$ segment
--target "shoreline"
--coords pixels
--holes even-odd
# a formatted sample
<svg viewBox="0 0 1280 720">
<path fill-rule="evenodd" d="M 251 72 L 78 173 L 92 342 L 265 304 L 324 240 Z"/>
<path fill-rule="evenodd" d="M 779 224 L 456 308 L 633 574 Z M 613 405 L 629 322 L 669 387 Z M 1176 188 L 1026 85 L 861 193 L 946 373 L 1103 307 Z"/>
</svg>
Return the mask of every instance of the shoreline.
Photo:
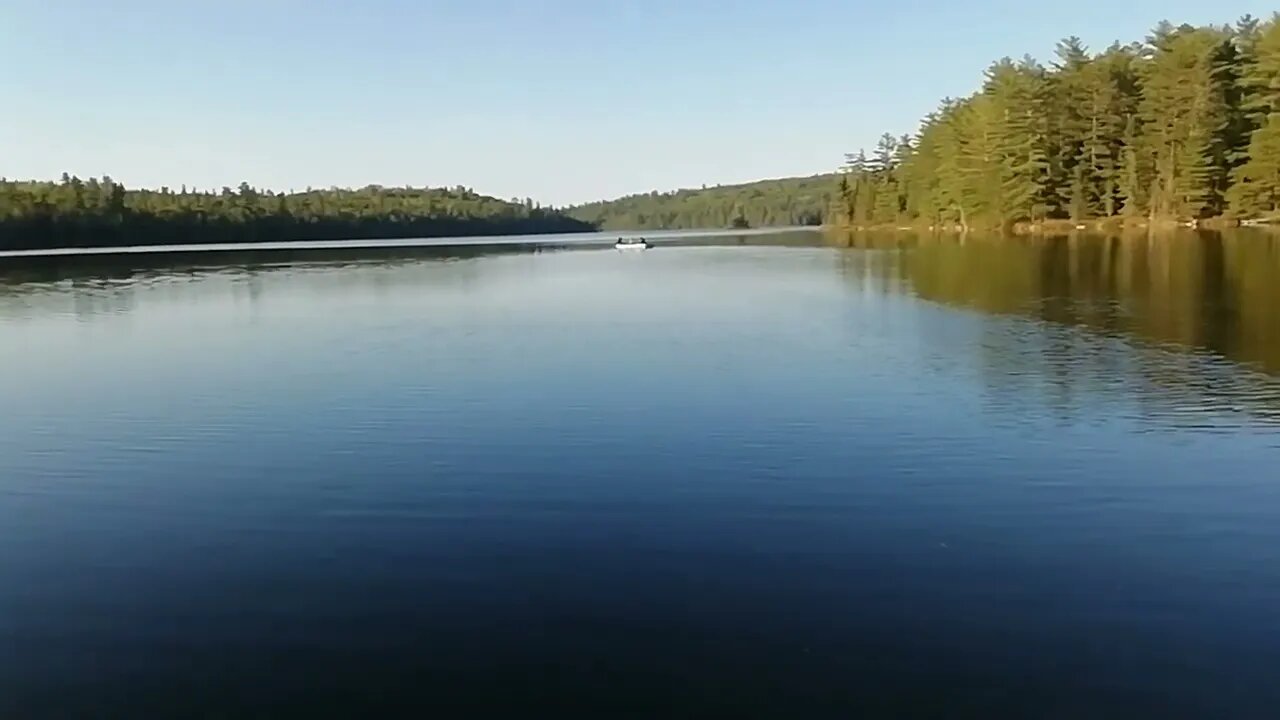
<svg viewBox="0 0 1280 720">
<path fill-rule="evenodd" d="M 1121 217 L 1069 219 L 1053 219 L 1034 222 L 1020 221 L 1006 227 L 964 226 L 958 224 L 938 226 L 922 223 L 859 225 L 836 223 L 823 225 L 824 229 L 842 232 L 912 232 L 962 234 L 977 232 L 1016 236 L 1061 235 L 1079 232 L 1101 234 L 1141 232 L 1167 232 L 1181 230 L 1202 230 L 1219 231 L 1239 228 L 1280 229 L 1280 218 L 1244 218 L 1218 217 L 1193 220 L 1169 220 L 1129 219 Z"/>
<path fill-rule="evenodd" d="M 128 255 L 309 250 L 348 250 L 390 248 L 423 248 L 500 247 L 504 246 L 543 247 L 611 245 L 620 238 L 677 239 L 728 236 L 743 237 L 822 229 L 816 225 L 742 229 L 634 230 L 563 232 L 490 235 L 328 240 L 289 240 L 277 241 L 74 247 L 70 246 L 30 249 L 0 250 L 0 260 L 9 259 L 106 255 Z"/>
</svg>

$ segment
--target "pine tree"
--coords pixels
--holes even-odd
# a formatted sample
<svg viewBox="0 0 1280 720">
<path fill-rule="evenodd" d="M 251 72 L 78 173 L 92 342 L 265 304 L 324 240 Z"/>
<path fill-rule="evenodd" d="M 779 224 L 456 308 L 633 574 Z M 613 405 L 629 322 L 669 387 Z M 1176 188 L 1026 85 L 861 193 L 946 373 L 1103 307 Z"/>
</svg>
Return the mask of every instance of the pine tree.
<svg viewBox="0 0 1280 720">
<path fill-rule="evenodd" d="M 1079 167 L 1089 123 L 1085 113 L 1091 102 L 1086 75 L 1091 63 L 1087 50 L 1079 38 L 1072 36 L 1059 42 L 1055 49 L 1056 60 L 1054 64 L 1047 110 L 1050 123 L 1050 134 L 1047 157 L 1048 176 L 1045 182 L 1051 191 L 1045 198 L 1051 212 L 1072 217 L 1080 217 L 1089 213 L 1085 171 Z"/>
<path fill-rule="evenodd" d="M 860 209 L 866 205 L 864 178 L 868 171 L 868 162 L 864 150 L 859 150 L 858 153 L 846 153 L 845 162 L 841 169 L 842 174 L 840 191 L 841 203 L 841 213 L 845 221 L 850 224 L 857 225 L 864 224 L 865 220 Z"/>
<path fill-rule="evenodd" d="M 1137 218 L 1148 211 L 1148 198 L 1146 190 L 1150 185 L 1150 167 L 1146 161 L 1148 156 L 1142 151 L 1142 144 L 1138 126 L 1138 115 L 1130 114 L 1127 118 L 1120 145 L 1121 149 L 1121 168 L 1117 178 L 1117 198 L 1122 204 L 1122 214 L 1129 219 Z"/>
<path fill-rule="evenodd" d="M 1248 160 L 1233 172 L 1234 183 L 1228 195 L 1231 207 L 1236 214 L 1247 216 L 1274 215 L 1280 208 L 1280 109 L 1269 115 L 1262 127 L 1253 133 L 1248 149 Z"/>
<path fill-rule="evenodd" d="M 980 219 L 987 209 L 990 193 L 994 191 L 989 161 L 992 154 L 987 129 L 986 107 L 979 100 L 980 96 L 968 100 L 947 101 L 941 114 L 940 126 L 937 193 L 934 201 L 942 220 L 955 223 L 967 230 L 973 221 Z"/>
<path fill-rule="evenodd" d="M 1244 163 L 1247 158 L 1247 149 L 1251 134 L 1260 127 L 1268 112 L 1267 108 L 1249 107 L 1253 94 L 1249 85 L 1248 75 L 1257 62 L 1257 44 L 1261 27 L 1259 21 L 1250 15 L 1244 15 L 1231 30 L 1231 56 L 1223 58 L 1225 65 L 1223 71 L 1230 76 L 1232 83 L 1228 99 L 1231 115 L 1229 122 L 1232 147 L 1229 151 L 1229 164 L 1233 169 Z"/>
<path fill-rule="evenodd" d="M 939 115 L 931 112 L 922 122 L 914 142 L 900 145 L 910 147 L 909 155 L 900 162 L 900 174 L 903 179 L 903 189 L 906 195 L 905 202 L 907 216 L 914 221 L 935 225 L 939 222 L 939 208 L 935 202 L 937 197 L 938 165 Z"/>
<path fill-rule="evenodd" d="M 896 223 L 901 215 L 896 163 L 898 152 L 897 139 L 886 132 L 878 141 L 874 156 L 871 182 L 874 184 L 874 198 L 871 210 L 871 221 L 876 224 Z"/>
<path fill-rule="evenodd" d="M 867 226 L 873 223 L 874 210 L 876 203 L 876 183 L 874 177 L 869 173 L 863 173 L 855 176 L 855 188 L 852 220 L 859 226 Z"/>
<path fill-rule="evenodd" d="M 1240 22 L 1247 28 L 1243 31 L 1237 29 L 1237 42 L 1242 48 L 1242 71 L 1238 82 L 1243 90 L 1242 105 L 1253 121 L 1253 127 L 1260 127 L 1270 114 L 1280 109 L 1280 12 L 1266 23 L 1260 26 L 1254 26 L 1245 19 Z"/>
<path fill-rule="evenodd" d="M 874 174 L 882 174 L 892 169 L 896 153 L 897 139 L 889 133 L 884 133 L 879 139 L 874 154 L 867 167 L 868 171 Z"/>
<path fill-rule="evenodd" d="M 1047 166 L 1045 147 L 1046 140 L 1045 113 L 1041 104 L 1044 70 L 1029 58 L 1016 65 L 1006 58 L 989 68 L 982 95 L 987 101 L 988 121 L 993 155 L 988 161 L 994 165 L 992 174 L 997 181 L 995 201 L 989 203 L 993 221 L 1000 225 L 1034 218 L 1043 189 L 1044 176 Z"/>
<path fill-rule="evenodd" d="M 1143 83 L 1144 92 L 1140 108 L 1148 151 L 1154 159 L 1155 173 L 1151 184 L 1149 211 L 1153 217 L 1200 217 L 1222 206 L 1220 194 L 1226 183 L 1219 178 L 1228 173 L 1227 156 L 1222 140 L 1228 121 L 1225 86 L 1216 62 L 1226 37 L 1217 29 L 1198 29 L 1186 26 L 1170 31 L 1162 25 L 1153 36 L 1155 44 L 1152 59 L 1144 66 Z"/>
<path fill-rule="evenodd" d="M 1081 109 L 1084 131 L 1075 162 L 1075 171 L 1072 175 L 1072 217 L 1081 217 L 1085 214 L 1111 216 L 1117 213 L 1121 169 L 1124 155 L 1124 137 L 1129 118 L 1136 112 L 1138 89 L 1134 62 L 1137 56 L 1132 48 L 1114 45 L 1103 54 L 1093 59 L 1081 69 L 1079 80 L 1087 100 Z"/>
</svg>

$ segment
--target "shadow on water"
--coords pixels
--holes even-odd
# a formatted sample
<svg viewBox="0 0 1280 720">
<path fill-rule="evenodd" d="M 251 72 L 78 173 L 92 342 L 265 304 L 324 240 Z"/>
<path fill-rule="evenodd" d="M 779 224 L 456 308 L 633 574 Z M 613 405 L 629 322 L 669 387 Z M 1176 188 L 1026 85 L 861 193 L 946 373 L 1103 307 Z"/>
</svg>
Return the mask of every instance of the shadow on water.
<svg viewBox="0 0 1280 720">
<path fill-rule="evenodd" d="M 0 294 L 27 291 L 27 286 L 72 281 L 102 281 L 119 282 L 225 271 L 260 272 L 277 268 L 392 265 L 429 261 L 454 261 L 506 255 L 529 255 L 541 253 L 610 248 L 617 236 L 605 232 L 591 236 L 586 235 L 561 243 L 548 241 L 542 237 L 515 239 L 509 242 L 478 241 L 463 239 L 447 244 L 406 245 L 400 244 L 383 246 L 357 241 L 348 246 L 310 246 L 301 242 L 292 247 L 233 247 L 178 249 L 168 252 L 139 253 L 135 252 L 14 256 L 0 258 Z M 647 234 L 656 247 L 721 247 L 725 246 L 774 247 L 814 247 L 824 245 L 823 236 L 813 229 L 783 230 L 734 233 L 698 232 Z M 634 237 L 642 233 L 623 233 Z"/>
<path fill-rule="evenodd" d="M 1098 389 L 1121 378 L 1147 389 L 1141 396 L 1156 405 L 1193 405 L 1199 410 L 1243 411 L 1280 420 L 1280 323 L 1275 314 L 1280 305 L 1280 239 L 1265 233 L 1241 230 L 1229 232 L 1183 232 L 1165 235 L 1111 236 L 1078 235 L 1035 238 L 1007 238 L 972 234 L 964 238 L 908 233 L 862 233 L 832 238 L 837 245 L 876 251 L 874 264 L 846 256 L 844 273 L 856 272 L 862 285 L 873 275 L 886 293 L 907 293 L 941 305 L 994 315 L 1028 318 L 1043 324 L 1030 349 L 1020 355 L 1006 342 L 986 342 L 983 359 L 995 383 L 1017 383 L 1032 375 L 1049 381 L 1065 406 L 1072 394 Z M 1132 356 L 1108 350 L 1107 340 L 1136 341 L 1146 350 L 1141 363 L 1121 366 L 1120 359 Z M 1255 370 L 1254 374 L 1237 372 L 1240 365 Z M 1091 341 L 1082 347 L 1080 329 Z"/>
<path fill-rule="evenodd" d="M 897 250 L 893 272 L 921 298 L 946 305 L 999 314 L 1015 314 L 1054 323 L 1081 327 L 1111 335 L 1134 336 L 1150 342 L 1201 349 L 1273 374 L 1280 374 L 1280 325 L 1275 314 L 1280 305 L 1280 239 L 1259 232 L 1187 232 L 1163 236 L 1118 237 L 1082 236 L 1010 239 L 971 236 L 965 239 L 911 235 L 862 235 L 840 239 L 851 247 Z"/>
<path fill-rule="evenodd" d="M 235 250 L 213 253 L 203 251 L 177 252 L 162 254 L 100 254 L 36 256 L 6 259 L 0 266 L 0 293 L 27 291 L 29 286 L 68 282 L 121 282 L 226 271 L 245 272 L 260 272 L 300 266 L 392 265 L 426 261 L 456 261 L 503 255 L 533 254 L 563 249 L 557 246 L 514 244 L 395 247 L 354 246 L 350 248 Z"/>
<path fill-rule="evenodd" d="M 220 246 L 215 249 L 178 246 L 160 249 L 164 252 L 123 252 L 63 253 L 0 257 L 0 318 L 35 317 L 51 312 L 69 312 L 80 318 L 126 313 L 135 308 L 137 290 L 153 284 L 184 284 L 200 292 L 217 292 L 229 282 L 231 291 L 255 303 L 270 294 L 271 278 L 330 273 L 326 293 L 339 286 L 371 284 L 385 287 L 397 283 L 419 284 L 425 279 L 411 269 L 459 263 L 452 271 L 431 275 L 431 282 L 452 283 L 483 279 L 501 284 L 502 276 L 469 264 L 472 260 L 537 256 L 546 253 L 614 251 L 615 234 L 603 233 L 551 242 L 545 237 L 515 238 L 509 241 L 461 239 L 449 243 L 380 245 L 363 242 L 318 247 L 304 243 L 287 246 Z M 646 233 L 656 248 L 741 247 L 823 247 L 823 235 L 811 229 L 754 231 L 728 234 L 711 231 Z M 206 284 L 202 281 L 215 279 L 223 283 Z"/>
</svg>

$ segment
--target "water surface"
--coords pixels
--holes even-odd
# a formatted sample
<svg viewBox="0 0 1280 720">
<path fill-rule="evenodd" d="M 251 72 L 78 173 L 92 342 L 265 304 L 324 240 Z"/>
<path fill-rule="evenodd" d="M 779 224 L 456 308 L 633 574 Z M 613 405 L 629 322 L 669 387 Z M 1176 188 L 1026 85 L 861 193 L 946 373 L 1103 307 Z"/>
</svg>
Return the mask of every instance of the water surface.
<svg viewBox="0 0 1280 720">
<path fill-rule="evenodd" d="M 295 716 L 396 711 L 776 716 L 1270 716 L 1280 698 L 1280 490 L 1276 469 L 1280 456 L 1280 250 L 1265 236 L 945 242 L 907 237 L 837 240 L 800 234 L 674 242 L 643 253 L 533 247 L 399 248 L 8 260 L 0 274 L 0 714 L 6 717 Z"/>
</svg>

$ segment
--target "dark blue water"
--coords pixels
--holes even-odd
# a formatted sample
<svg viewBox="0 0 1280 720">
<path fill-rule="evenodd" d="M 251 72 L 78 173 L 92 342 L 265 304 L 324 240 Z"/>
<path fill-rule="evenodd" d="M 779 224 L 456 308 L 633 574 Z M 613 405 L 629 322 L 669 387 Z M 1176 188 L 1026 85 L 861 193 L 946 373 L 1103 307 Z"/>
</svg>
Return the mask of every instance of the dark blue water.
<svg viewBox="0 0 1280 720">
<path fill-rule="evenodd" d="M 726 243 L 646 251 L 473 252 L 458 258 L 396 250 L 376 257 L 122 261 L 10 268 L 0 302 L 0 717 L 308 717 L 369 714 L 587 714 L 595 716 L 1271 717 L 1280 699 L 1280 387 L 1266 365 L 1269 343 L 1244 319 L 1229 328 L 1232 352 L 1167 335 L 1149 289 L 1084 296 L 1022 290 L 999 312 L 935 282 L 977 250 L 742 246 Z M 1102 303 L 1116 323 L 1047 321 L 1036 307 Z"/>
</svg>

